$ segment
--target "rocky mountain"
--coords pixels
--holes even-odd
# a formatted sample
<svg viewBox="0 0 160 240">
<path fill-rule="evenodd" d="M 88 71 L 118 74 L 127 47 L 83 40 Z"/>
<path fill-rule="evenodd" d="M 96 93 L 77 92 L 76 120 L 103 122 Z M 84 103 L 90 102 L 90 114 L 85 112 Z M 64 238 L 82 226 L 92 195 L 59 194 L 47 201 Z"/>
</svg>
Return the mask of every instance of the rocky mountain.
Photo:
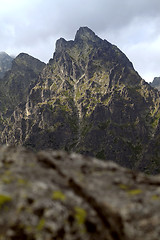
<svg viewBox="0 0 160 240">
<path fill-rule="evenodd" d="M 153 88 L 140 77 L 127 57 L 118 48 L 107 41 L 99 38 L 93 31 L 86 27 L 82 27 L 77 32 L 74 40 L 68 41 L 62 38 L 56 42 L 56 49 L 53 57 L 46 66 L 42 66 L 43 70 L 39 69 L 38 74 L 41 72 L 40 76 L 35 75 L 32 83 L 29 88 L 30 91 L 24 100 L 23 106 L 18 105 L 13 114 L 8 118 L 1 136 L 1 143 L 21 145 L 34 149 L 63 149 L 97 157 L 101 159 L 112 160 L 128 168 L 137 169 L 151 173 L 156 173 L 160 171 L 159 139 L 160 98 L 160 94 L 157 90 Z M 146 151 L 154 146 L 154 153 Z M 9 79 L 7 76 L 8 85 L 9 87 Z M 27 80 L 30 82 L 30 75 Z M 16 103 L 18 104 L 19 98 Z"/>
<path fill-rule="evenodd" d="M 0 224 L 0 234 L 1 240 L 38 240 L 42 239 L 46 240 L 50 239 L 59 240 L 136 240 L 159 240 L 160 230 L 159 224 L 160 220 L 160 194 L 159 189 L 160 181 L 160 177 L 149 177 L 145 175 L 136 173 L 123 168 L 112 162 L 106 162 L 100 161 L 94 158 L 85 157 L 74 153 L 68 155 L 66 152 L 54 151 L 33 153 L 23 148 L 16 148 L 4 146 L 0 148 L 0 213 L 1 217 Z"/>
<path fill-rule="evenodd" d="M 153 82 L 150 83 L 151 86 L 158 89 L 159 91 L 160 89 L 160 77 L 155 77 L 153 81 Z"/>
<path fill-rule="evenodd" d="M 22 107 L 25 103 L 26 103 L 28 94 L 29 94 L 30 89 L 35 82 L 38 81 L 39 74 L 40 74 L 45 65 L 45 64 L 34 58 L 25 53 L 21 53 L 12 61 L 12 65 L 10 70 L 6 73 L 4 77 L 0 79 L 0 128 L 3 129 L 3 128 L 7 123 L 7 118 L 10 117 L 13 112 L 17 106 L 21 104 Z"/>
<path fill-rule="evenodd" d="M 13 58 L 8 55 L 8 54 L 4 52 L 0 52 L 0 78 L 2 78 L 9 69 L 10 71 L 12 64 Z"/>
</svg>

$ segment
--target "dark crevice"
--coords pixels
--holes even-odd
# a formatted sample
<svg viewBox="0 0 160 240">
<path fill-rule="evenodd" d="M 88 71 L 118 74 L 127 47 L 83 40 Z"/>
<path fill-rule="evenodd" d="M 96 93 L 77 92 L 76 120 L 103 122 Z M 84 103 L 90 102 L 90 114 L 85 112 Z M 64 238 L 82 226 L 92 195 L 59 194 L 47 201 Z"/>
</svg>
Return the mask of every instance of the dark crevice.
<svg viewBox="0 0 160 240">
<path fill-rule="evenodd" d="M 116 240 L 125 240 L 126 238 L 124 233 L 124 229 L 122 221 L 121 216 L 113 211 L 109 206 L 105 205 L 103 209 L 102 203 L 101 205 L 97 202 L 95 200 L 92 196 L 90 196 L 86 193 L 84 189 L 83 189 L 72 179 L 70 179 L 69 182 L 70 187 L 72 188 L 75 193 L 81 197 L 94 209 L 108 231 L 110 235 L 111 239 Z"/>
<path fill-rule="evenodd" d="M 61 172 L 57 166 L 53 161 L 53 160 L 48 158 L 48 156 L 44 156 L 43 154 L 38 154 L 37 157 L 38 162 L 42 163 L 40 164 L 42 165 L 46 168 L 50 168 L 56 170 L 54 171 L 58 171 L 57 172 L 61 177 L 65 177 L 65 175 Z"/>
</svg>

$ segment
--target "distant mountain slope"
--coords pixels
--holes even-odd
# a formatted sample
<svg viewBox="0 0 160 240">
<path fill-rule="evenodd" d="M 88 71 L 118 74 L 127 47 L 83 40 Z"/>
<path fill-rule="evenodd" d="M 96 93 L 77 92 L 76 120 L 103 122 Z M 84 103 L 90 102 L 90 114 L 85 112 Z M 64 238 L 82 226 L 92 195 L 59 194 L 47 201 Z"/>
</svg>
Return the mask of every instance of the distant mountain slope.
<svg viewBox="0 0 160 240">
<path fill-rule="evenodd" d="M 146 168 L 144 158 L 147 154 L 146 150 L 154 140 L 160 147 L 156 134 L 159 127 L 160 109 L 160 93 L 143 80 L 134 69 L 132 64 L 126 56 L 118 48 L 107 41 L 99 38 L 93 31 L 86 27 L 82 27 L 77 32 L 74 41 L 67 41 L 62 38 L 57 41 L 56 45 L 56 49 L 53 57 L 42 71 L 39 79 L 33 84 L 27 97 L 27 101 L 24 107 L 19 106 L 8 120 L 6 126 L 1 136 L 1 142 L 9 144 L 24 145 L 33 149 L 43 149 L 47 148 L 56 149 L 64 149 L 70 151 L 74 151 L 88 155 L 95 156 L 102 159 L 112 160 L 124 166 L 145 171 Z M 150 172 L 157 172 L 157 167 L 160 171 L 159 157 L 156 161 L 151 157 L 152 164 L 147 166 Z"/>
<path fill-rule="evenodd" d="M 13 58 L 8 55 L 8 54 L 4 52 L 0 52 L 0 78 L 4 77 L 5 73 L 9 70 L 11 69 Z"/>
<path fill-rule="evenodd" d="M 159 91 L 160 89 L 160 77 L 155 77 L 153 81 L 153 82 L 150 83 L 151 86 L 158 89 Z"/>
<path fill-rule="evenodd" d="M 20 104 L 24 104 L 26 102 L 28 93 L 29 93 L 29 88 L 31 88 L 33 83 L 38 80 L 39 75 L 45 66 L 45 64 L 34 58 L 25 53 L 21 53 L 12 61 L 12 65 L 10 70 L 6 73 L 4 77 L 0 79 L 0 110 L 1 122 L 0 127 L 3 128 L 3 125 L 6 125 L 6 117 L 9 117 L 13 112 L 16 106 Z"/>
</svg>

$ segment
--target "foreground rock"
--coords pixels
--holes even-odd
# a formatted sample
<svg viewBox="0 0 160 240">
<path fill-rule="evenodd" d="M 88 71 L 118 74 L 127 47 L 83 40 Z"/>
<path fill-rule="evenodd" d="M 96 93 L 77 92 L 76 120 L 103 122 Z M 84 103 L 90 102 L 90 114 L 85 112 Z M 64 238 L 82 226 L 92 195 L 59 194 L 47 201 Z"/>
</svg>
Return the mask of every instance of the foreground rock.
<svg viewBox="0 0 160 240">
<path fill-rule="evenodd" d="M 73 153 L 69 155 L 68 153 L 58 151 L 54 152 L 40 152 L 36 154 L 28 151 L 22 148 L 17 148 L 2 146 L 0 152 L 0 240 L 52 240 L 64 239 L 67 240 L 95 240 L 99 239 L 103 240 L 138 240 L 142 239 L 149 240 L 159 240 L 160 232 L 160 177 L 148 177 L 123 168 L 111 162 L 104 162 L 93 158 L 85 157 Z"/>
</svg>

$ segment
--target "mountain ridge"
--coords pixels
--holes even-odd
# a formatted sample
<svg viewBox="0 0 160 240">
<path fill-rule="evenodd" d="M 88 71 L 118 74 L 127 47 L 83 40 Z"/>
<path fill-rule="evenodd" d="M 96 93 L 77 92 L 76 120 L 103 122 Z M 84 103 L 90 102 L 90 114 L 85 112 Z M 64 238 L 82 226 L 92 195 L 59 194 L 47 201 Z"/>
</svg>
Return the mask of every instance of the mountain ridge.
<svg viewBox="0 0 160 240">
<path fill-rule="evenodd" d="M 63 149 L 97 157 L 103 159 L 112 160 L 126 167 L 146 171 L 145 160 L 148 155 L 146 149 L 153 144 L 159 124 L 160 112 L 160 96 L 159 92 L 144 81 L 134 69 L 133 65 L 123 52 L 106 40 L 100 39 L 93 31 L 86 27 L 82 27 L 77 32 L 74 40 L 67 41 L 61 37 L 56 43 L 56 47 L 53 57 L 46 66 L 44 66 L 37 80 L 33 83 L 23 108 L 18 107 L 11 117 L 1 135 L 1 142 L 9 144 L 24 145 L 33 149 L 43 149 L 47 148 L 56 149 Z M 160 171 L 158 158 L 150 161 L 151 165 L 147 164 L 147 171 L 151 173 L 156 173 Z M 154 144 L 158 144 L 156 139 Z"/>
</svg>

